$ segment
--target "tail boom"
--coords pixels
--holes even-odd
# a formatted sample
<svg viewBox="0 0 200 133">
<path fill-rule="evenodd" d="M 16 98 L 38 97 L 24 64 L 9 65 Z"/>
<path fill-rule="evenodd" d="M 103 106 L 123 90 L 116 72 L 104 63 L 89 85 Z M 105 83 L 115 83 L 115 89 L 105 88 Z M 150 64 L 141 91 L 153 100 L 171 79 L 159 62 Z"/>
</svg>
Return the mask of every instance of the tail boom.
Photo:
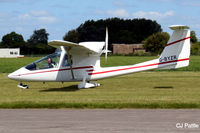
<svg viewBox="0 0 200 133">
<path fill-rule="evenodd" d="M 106 78 L 111 77 L 128 74 L 132 73 L 137 72 L 148 70 L 157 69 L 174 69 L 188 66 L 189 65 L 190 47 L 190 30 L 185 30 L 189 28 L 189 27 L 181 25 L 177 25 L 173 26 L 170 26 L 171 29 L 174 30 L 174 31 L 167 44 L 166 45 L 166 46 L 158 59 L 156 59 L 137 64 L 128 66 L 124 66 L 112 67 L 101 68 L 95 71 L 90 72 L 87 74 L 91 77 L 90 78 L 95 80 L 98 79 Z"/>
<path fill-rule="evenodd" d="M 141 63 L 134 65 L 127 66 L 111 67 L 101 68 L 101 70 L 90 72 L 87 74 L 90 75 L 94 80 L 101 79 L 111 77 L 117 76 L 124 75 L 132 73 L 139 72 L 143 71 L 156 69 L 169 68 L 174 69 L 174 65 L 175 66 L 179 63 L 189 61 L 189 58 L 184 58 L 186 59 L 171 60 L 173 61 L 160 62 L 159 59 L 157 59 Z"/>
</svg>

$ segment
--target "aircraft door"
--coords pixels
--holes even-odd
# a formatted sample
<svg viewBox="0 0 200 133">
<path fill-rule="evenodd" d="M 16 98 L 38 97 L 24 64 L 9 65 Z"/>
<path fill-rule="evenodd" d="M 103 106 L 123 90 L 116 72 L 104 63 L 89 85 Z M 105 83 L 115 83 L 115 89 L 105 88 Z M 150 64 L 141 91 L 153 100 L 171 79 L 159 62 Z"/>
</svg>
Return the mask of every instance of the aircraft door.
<svg viewBox="0 0 200 133">
<path fill-rule="evenodd" d="M 72 56 L 70 54 L 69 58 L 68 56 L 64 51 L 61 55 L 60 60 L 59 67 L 60 65 L 59 69 L 58 78 L 59 81 L 70 81 L 74 79 L 72 75 L 72 73 L 70 65 L 72 66 L 73 62 L 72 60 Z"/>
</svg>

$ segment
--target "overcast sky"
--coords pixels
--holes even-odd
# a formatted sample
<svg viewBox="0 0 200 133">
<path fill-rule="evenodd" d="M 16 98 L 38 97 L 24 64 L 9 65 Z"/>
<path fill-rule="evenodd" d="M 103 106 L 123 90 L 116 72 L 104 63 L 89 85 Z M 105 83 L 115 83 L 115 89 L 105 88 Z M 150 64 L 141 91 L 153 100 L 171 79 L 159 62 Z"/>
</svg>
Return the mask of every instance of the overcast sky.
<svg viewBox="0 0 200 133">
<path fill-rule="evenodd" d="M 80 24 L 85 22 L 86 20 L 93 19 L 93 20 L 104 19 L 112 17 L 117 17 L 126 19 L 141 18 L 145 18 L 155 20 L 161 25 L 164 31 L 171 32 L 168 28 L 169 25 L 182 24 L 190 26 L 192 31 L 193 29 L 196 33 L 198 38 L 200 39 L 200 0 L 0 0 L 0 40 L 2 36 L 13 31 L 23 35 L 24 39 L 27 40 L 32 34 L 35 29 L 45 28 L 50 35 L 48 40 L 62 39 L 66 32 L 72 29 L 77 28 Z"/>
</svg>

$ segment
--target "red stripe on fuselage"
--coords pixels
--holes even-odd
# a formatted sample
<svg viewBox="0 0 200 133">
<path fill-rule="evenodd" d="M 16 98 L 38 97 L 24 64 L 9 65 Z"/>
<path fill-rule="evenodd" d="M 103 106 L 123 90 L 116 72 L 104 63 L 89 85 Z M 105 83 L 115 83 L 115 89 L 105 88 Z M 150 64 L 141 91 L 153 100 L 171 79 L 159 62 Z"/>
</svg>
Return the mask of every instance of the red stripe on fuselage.
<svg viewBox="0 0 200 133">
<path fill-rule="evenodd" d="M 186 40 L 190 38 L 191 37 L 188 37 L 181 39 L 167 44 L 165 45 L 167 46 L 180 42 Z"/>
<path fill-rule="evenodd" d="M 158 65 L 170 63 L 184 61 L 189 60 L 189 58 L 185 58 L 187 59 L 183 59 L 171 61 L 164 62 L 151 64 L 140 66 L 131 67 L 118 69 L 105 71 L 100 72 L 90 73 L 87 75 L 93 75 L 107 73 L 119 71 L 128 70 L 133 69 L 146 67 Z"/>
<path fill-rule="evenodd" d="M 93 69 L 91 70 L 86 70 L 87 72 L 91 72 L 95 70 Z"/>
<path fill-rule="evenodd" d="M 58 69 L 54 70 L 42 71 L 30 73 L 20 74 L 15 76 L 28 75 L 32 74 L 45 73 L 50 72 L 61 71 L 70 70 L 70 68 L 65 68 L 63 69 Z M 80 67 L 76 67 L 72 68 L 74 70 L 78 69 L 82 69 L 93 68 L 93 66 L 84 66 Z"/>
</svg>

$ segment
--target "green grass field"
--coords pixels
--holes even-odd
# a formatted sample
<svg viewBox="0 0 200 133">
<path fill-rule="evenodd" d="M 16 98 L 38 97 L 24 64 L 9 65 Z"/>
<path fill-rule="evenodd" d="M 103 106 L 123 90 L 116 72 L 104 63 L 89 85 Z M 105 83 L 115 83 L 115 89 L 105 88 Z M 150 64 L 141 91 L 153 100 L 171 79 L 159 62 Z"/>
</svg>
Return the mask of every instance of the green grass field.
<svg viewBox="0 0 200 133">
<path fill-rule="evenodd" d="M 177 71 L 150 71 L 132 74 L 123 76 L 100 80 L 98 82 L 102 84 L 100 87 L 88 89 L 77 89 L 77 82 L 56 83 L 52 82 L 46 83 L 44 84 L 40 82 L 32 82 L 28 83 L 31 89 L 23 90 L 17 87 L 18 82 L 7 78 L 8 73 L 37 59 L 39 58 L 28 57 L 21 59 L 0 59 L 0 70 L 1 68 L 0 77 L 0 108 L 200 108 L 200 73 L 199 71 L 200 57 L 196 56 L 191 56 L 191 63 L 189 67 L 181 69 Z M 107 63 L 102 59 L 102 66 L 129 65 L 152 59 L 157 57 L 147 57 L 113 56 L 108 59 Z"/>
</svg>

